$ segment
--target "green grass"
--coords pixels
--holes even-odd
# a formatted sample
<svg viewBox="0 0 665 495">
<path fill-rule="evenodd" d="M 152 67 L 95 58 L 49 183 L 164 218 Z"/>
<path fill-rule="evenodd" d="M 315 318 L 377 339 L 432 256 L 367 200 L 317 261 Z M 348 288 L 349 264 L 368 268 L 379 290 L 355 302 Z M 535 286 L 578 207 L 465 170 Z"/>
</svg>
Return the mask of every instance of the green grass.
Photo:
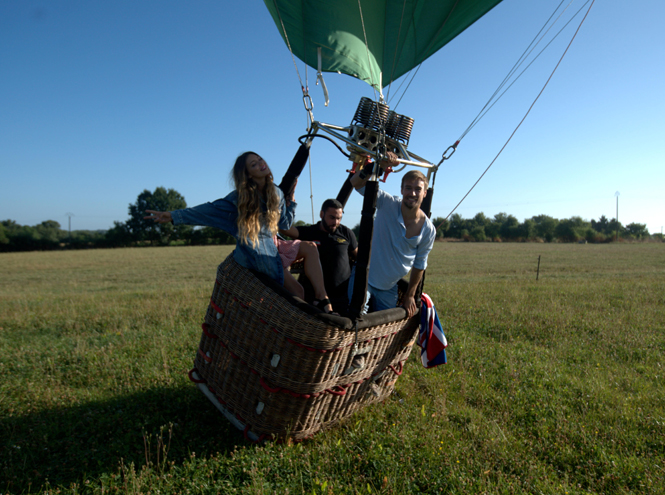
<svg viewBox="0 0 665 495">
<path fill-rule="evenodd" d="M 187 379 L 200 336 L 200 326 L 212 287 L 216 266 L 232 248 L 214 246 L 0 254 L 0 493 L 547 493 L 665 493 L 665 244 L 620 244 L 598 245 L 553 244 L 436 243 L 427 273 L 426 291 L 432 296 L 449 341 L 448 365 L 425 371 L 414 352 L 390 399 L 301 444 L 250 444 Z M 541 272 L 535 281 L 539 255 Z"/>
</svg>

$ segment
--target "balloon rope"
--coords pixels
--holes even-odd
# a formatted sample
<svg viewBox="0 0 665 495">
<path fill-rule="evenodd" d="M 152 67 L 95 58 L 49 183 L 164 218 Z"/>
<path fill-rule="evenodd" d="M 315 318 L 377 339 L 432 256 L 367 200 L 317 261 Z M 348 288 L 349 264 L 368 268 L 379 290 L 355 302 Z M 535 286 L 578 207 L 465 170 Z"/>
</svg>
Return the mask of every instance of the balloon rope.
<svg viewBox="0 0 665 495">
<path fill-rule="evenodd" d="M 371 63 L 370 54 L 367 37 L 365 27 L 363 14 L 361 5 L 360 0 L 358 0 L 358 4 L 361 23 L 363 31 L 364 38 L 366 49 L 367 58 L 369 67 L 372 72 L 372 78 L 375 78 L 377 76 L 374 73 L 373 67 Z M 376 88 L 373 83 L 371 85 L 374 90 L 374 100 L 376 100 Z M 382 88 L 379 88 L 380 92 Z"/>
<path fill-rule="evenodd" d="M 393 78 L 396 66 L 396 62 L 397 58 L 399 43 L 401 36 L 402 27 L 404 16 L 405 9 L 407 0 L 404 0 L 403 5 L 397 39 L 396 41 L 394 54 L 391 74 L 390 77 L 387 95 L 386 96 L 386 100 L 389 101 Z"/>
<path fill-rule="evenodd" d="M 316 223 L 315 222 L 314 211 L 313 190 L 312 172 L 311 155 L 308 158 L 309 169 L 310 187 L 310 198 L 312 214 L 312 224 Z"/>
<path fill-rule="evenodd" d="M 293 52 L 283 20 L 277 2 L 277 0 L 273 0 L 273 3 L 278 14 L 278 15 L 286 43 L 291 55 L 293 61 L 297 76 L 299 80 L 304 95 L 308 89 L 303 83 L 302 79 L 299 72 L 295 58 Z"/>
<path fill-rule="evenodd" d="M 497 95 L 507 83 L 521 65 L 525 62 L 527 58 L 543 40 L 545 36 L 552 28 L 570 6 L 574 0 L 570 0 L 570 2 L 548 29 L 543 34 L 543 31 L 548 25 L 565 0 L 562 0 L 545 23 L 538 33 L 527 47 L 501 83 L 472 122 L 462 134 L 457 141 L 461 141 L 471 130 L 499 100 L 539 57 L 591 0 L 587 0 L 582 6 L 568 21 L 559 31 L 522 71 L 497 98 Z"/>
<path fill-rule="evenodd" d="M 430 40 L 430 42 L 426 48 L 422 53 L 426 54 L 433 46 L 434 42 L 439 35 L 442 29 L 445 27 L 453 12 L 456 8 L 460 0 L 457 0 L 448 13 L 444 21 L 439 28 L 437 32 Z M 396 110 L 403 97 L 406 93 L 418 72 L 424 60 L 419 65 L 401 96 L 394 108 Z"/>
<path fill-rule="evenodd" d="M 478 179 L 464 196 L 448 215 L 445 218 L 446 221 L 456 210 L 481 180 L 495 162 L 506 147 L 531 111 L 549 83 L 572 44 L 588 15 L 596 0 L 591 0 L 591 4 L 572 37 L 561 57 L 542 88 L 520 122 L 511 134 L 506 142 L 485 170 Z"/>
</svg>

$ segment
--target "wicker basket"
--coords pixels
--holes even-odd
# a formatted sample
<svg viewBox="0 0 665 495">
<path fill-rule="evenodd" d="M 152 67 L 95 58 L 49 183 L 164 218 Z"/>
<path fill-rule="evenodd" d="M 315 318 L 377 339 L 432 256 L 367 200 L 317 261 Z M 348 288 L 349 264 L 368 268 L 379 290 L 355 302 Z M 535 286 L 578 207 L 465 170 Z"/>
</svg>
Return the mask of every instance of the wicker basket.
<svg viewBox="0 0 665 495">
<path fill-rule="evenodd" d="M 238 265 L 231 255 L 219 266 L 215 285 L 203 327 L 203 331 L 193 370 L 189 375 L 217 407 L 251 439 L 292 437 L 295 441 L 304 439 L 350 415 L 365 405 L 381 400 L 390 394 L 413 345 L 419 322 L 417 316 L 407 320 L 403 307 L 365 315 L 354 323 L 346 318 L 328 315 L 289 294 L 275 282 Z"/>
</svg>

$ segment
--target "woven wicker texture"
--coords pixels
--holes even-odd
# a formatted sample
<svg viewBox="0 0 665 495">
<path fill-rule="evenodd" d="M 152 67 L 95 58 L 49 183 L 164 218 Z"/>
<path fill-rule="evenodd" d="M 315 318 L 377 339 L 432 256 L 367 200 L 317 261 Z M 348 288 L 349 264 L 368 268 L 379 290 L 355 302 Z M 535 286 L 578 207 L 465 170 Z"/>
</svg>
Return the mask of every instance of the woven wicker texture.
<svg viewBox="0 0 665 495">
<path fill-rule="evenodd" d="M 195 365 L 199 375 L 224 407 L 231 411 L 257 435 L 290 436 L 297 440 L 310 436 L 319 430 L 330 426 L 368 404 L 383 399 L 391 393 L 403 363 L 410 354 L 419 322 L 417 317 L 382 324 L 357 330 L 335 326 L 328 319 L 304 312 L 285 298 L 261 282 L 254 274 L 240 266 L 229 256 L 218 268 L 217 278 L 206 316 Z"/>
</svg>

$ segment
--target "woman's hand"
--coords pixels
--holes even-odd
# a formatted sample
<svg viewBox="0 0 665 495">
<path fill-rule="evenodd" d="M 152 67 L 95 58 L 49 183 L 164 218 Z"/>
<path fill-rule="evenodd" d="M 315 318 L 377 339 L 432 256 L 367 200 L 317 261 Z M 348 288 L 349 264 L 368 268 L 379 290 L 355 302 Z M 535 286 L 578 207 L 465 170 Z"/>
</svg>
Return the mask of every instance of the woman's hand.
<svg viewBox="0 0 665 495">
<path fill-rule="evenodd" d="M 152 220 L 156 223 L 168 223 L 172 222 L 172 216 L 170 212 L 163 212 L 151 210 L 147 210 L 144 212 L 150 214 L 149 216 L 145 216 L 144 219 L 148 220 Z"/>
</svg>

